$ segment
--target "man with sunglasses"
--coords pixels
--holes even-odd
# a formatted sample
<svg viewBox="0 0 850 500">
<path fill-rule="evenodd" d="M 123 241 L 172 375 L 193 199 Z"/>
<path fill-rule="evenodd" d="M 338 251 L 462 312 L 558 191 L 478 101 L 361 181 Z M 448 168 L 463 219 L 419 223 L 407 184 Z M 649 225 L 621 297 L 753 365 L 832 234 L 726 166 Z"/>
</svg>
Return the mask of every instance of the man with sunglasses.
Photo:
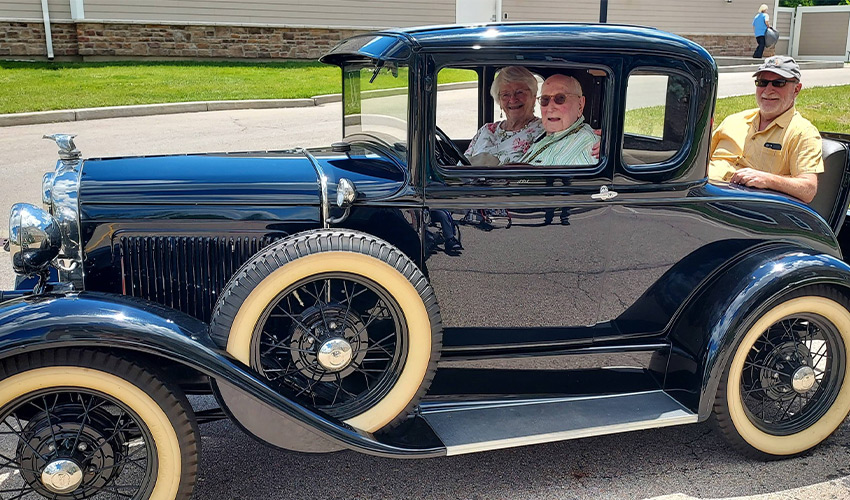
<svg viewBox="0 0 850 500">
<path fill-rule="evenodd" d="M 807 203 L 813 199 L 817 190 L 817 173 L 823 172 L 822 149 L 821 138 L 816 128 L 795 110 L 795 100 L 802 87 L 800 68 L 793 58 L 786 56 L 776 56 L 766 59 L 755 74 L 757 108 L 728 116 L 712 134 L 709 173 L 710 178 L 757 188 L 769 189 L 789 194 Z"/>
<path fill-rule="evenodd" d="M 560 165 L 591 165 L 598 162 L 592 153 L 593 145 L 598 142 L 598 137 L 584 120 L 583 113 L 585 102 L 581 86 L 575 78 L 561 74 L 555 74 L 545 80 L 541 89 L 540 102 L 543 127 L 546 133 L 537 139 L 525 155 L 519 161 L 537 166 Z"/>
</svg>

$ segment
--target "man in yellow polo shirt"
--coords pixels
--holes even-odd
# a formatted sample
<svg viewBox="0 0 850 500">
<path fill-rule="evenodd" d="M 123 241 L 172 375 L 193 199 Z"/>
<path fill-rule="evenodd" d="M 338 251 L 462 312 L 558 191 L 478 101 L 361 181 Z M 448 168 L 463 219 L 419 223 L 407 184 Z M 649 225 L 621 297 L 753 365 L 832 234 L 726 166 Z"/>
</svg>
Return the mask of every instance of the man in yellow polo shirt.
<svg viewBox="0 0 850 500">
<path fill-rule="evenodd" d="M 712 135 L 709 178 L 757 188 L 769 189 L 789 194 L 807 203 L 813 199 L 817 191 L 817 173 L 824 172 L 821 138 L 816 128 L 795 110 L 795 100 L 802 87 L 800 68 L 793 58 L 786 56 L 775 56 L 767 59 L 754 74 L 758 108 L 730 115 L 722 122 Z"/>
</svg>

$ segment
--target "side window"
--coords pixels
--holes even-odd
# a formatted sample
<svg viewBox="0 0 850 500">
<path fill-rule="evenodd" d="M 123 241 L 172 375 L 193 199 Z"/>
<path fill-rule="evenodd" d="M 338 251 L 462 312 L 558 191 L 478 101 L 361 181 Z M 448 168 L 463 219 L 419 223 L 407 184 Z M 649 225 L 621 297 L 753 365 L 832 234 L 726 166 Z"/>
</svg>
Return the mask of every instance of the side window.
<svg viewBox="0 0 850 500">
<path fill-rule="evenodd" d="M 673 157 L 683 148 L 689 119 L 691 97 L 693 89 L 691 81 L 685 76 L 653 70 L 639 70 L 631 73 L 628 82 L 622 153 L 624 163 L 630 166 L 661 164 Z"/>
<path fill-rule="evenodd" d="M 438 82 L 436 124 L 444 133 L 455 140 L 460 147 L 467 143 L 477 128 L 478 116 L 478 107 L 477 90 L 479 75 L 475 70 L 452 68 L 444 68 L 438 72 Z"/>
<path fill-rule="evenodd" d="M 500 171 L 538 169 L 568 169 L 577 172 L 596 170 L 599 161 L 593 150 L 600 138 L 592 129 L 600 127 L 603 107 L 602 98 L 610 71 L 582 66 L 512 66 L 494 65 L 481 68 L 476 72 L 448 67 L 438 73 L 441 86 L 437 93 L 435 156 L 438 164 L 454 169 L 468 165 L 476 169 L 495 168 Z M 465 73 L 476 78 L 464 78 L 471 83 L 461 89 L 446 80 L 457 78 Z M 484 81 L 484 88 L 478 89 L 479 75 Z M 479 119 L 484 121 L 479 129 Z"/>
</svg>

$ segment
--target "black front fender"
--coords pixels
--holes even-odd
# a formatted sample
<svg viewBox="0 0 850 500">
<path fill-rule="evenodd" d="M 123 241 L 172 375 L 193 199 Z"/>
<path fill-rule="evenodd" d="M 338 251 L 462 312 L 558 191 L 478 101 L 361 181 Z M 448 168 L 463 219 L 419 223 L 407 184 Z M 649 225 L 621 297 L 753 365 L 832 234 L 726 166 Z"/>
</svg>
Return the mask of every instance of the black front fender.
<svg viewBox="0 0 850 500">
<path fill-rule="evenodd" d="M 701 419 L 707 418 L 711 411 L 718 385 L 730 355 L 744 334 L 753 317 L 765 312 L 781 296 L 797 289 L 818 284 L 836 286 L 850 294 L 850 266 L 834 257 L 784 245 L 771 245 L 738 259 L 712 279 L 689 303 L 675 322 L 670 334 L 671 350 L 665 388 L 685 405 L 698 413 Z"/>
<path fill-rule="evenodd" d="M 332 448 L 347 448 L 379 456 L 420 458 L 445 455 L 445 448 L 401 447 L 380 442 L 371 434 L 361 433 L 338 421 L 311 411 L 282 396 L 266 385 L 257 374 L 217 348 L 209 338 L 207 325 L 178 311 L 136 298 L 91 292 L 33 295 L 0 303 L 0 360 L 28 351 L 64 348 L 97 348 L 141 352 L 158 357 L 164 362 L 178 363 L 196 370 L 208 376 L 218 384 L 247 397 L 268 409 L 267 414 L 278 414 L 282 422 L 264 422 L 271 428 L 283 423 L 287 428 L 315 434 Z"/>
</svg>

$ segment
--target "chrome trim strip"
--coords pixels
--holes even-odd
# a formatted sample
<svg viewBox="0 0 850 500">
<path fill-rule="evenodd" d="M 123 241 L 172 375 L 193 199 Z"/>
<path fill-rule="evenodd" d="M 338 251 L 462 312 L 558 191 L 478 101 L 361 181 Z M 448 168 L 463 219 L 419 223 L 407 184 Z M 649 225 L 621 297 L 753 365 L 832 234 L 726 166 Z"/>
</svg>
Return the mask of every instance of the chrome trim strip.
<svg viewBox="0 0 850 500">
<path fill-rule="evenodd" d="M 58 162 L 52 190 L 52 212 L 60 226 L 63 235 L 60 253 L 55 262 L 59 271 L 59 278 L 61 282 L 70 282 L 75 288 L 80 290 L 84 289 L 85 272 L 83 264 L 83 255 L 80 220 L 79 192 L 82 163 L 79 159 L 62 159 Z"/>
<path fill-rule="evenodd" d="M 329 219 L 329 205 L 327 183 L 327 178 L 322 169 L 319 163 L 313 155 L 308 152 L 305 148 L 296 148 L 295 151 L 304 155 L 308 158 L 317 174 L 320 193 L 320 214 L 322 227 L 327 230 L 330 226 Z"/>
<path fill-rule="evenodd" d="M 653 429 L 671 426 L 690 424 L 698 422 L 698 415 L 687 413 L 683 411 L 675 411 L 662 414 L 656 419 L 644 421 L 589 428 L 570 431 L 549 433 L 519 438 L 512 438 L 493 441 L 446 447 L 448 456 L 472 453 L 483 451 L 499 449 L 575 439 L 641 430 Z"/>
</svg>

